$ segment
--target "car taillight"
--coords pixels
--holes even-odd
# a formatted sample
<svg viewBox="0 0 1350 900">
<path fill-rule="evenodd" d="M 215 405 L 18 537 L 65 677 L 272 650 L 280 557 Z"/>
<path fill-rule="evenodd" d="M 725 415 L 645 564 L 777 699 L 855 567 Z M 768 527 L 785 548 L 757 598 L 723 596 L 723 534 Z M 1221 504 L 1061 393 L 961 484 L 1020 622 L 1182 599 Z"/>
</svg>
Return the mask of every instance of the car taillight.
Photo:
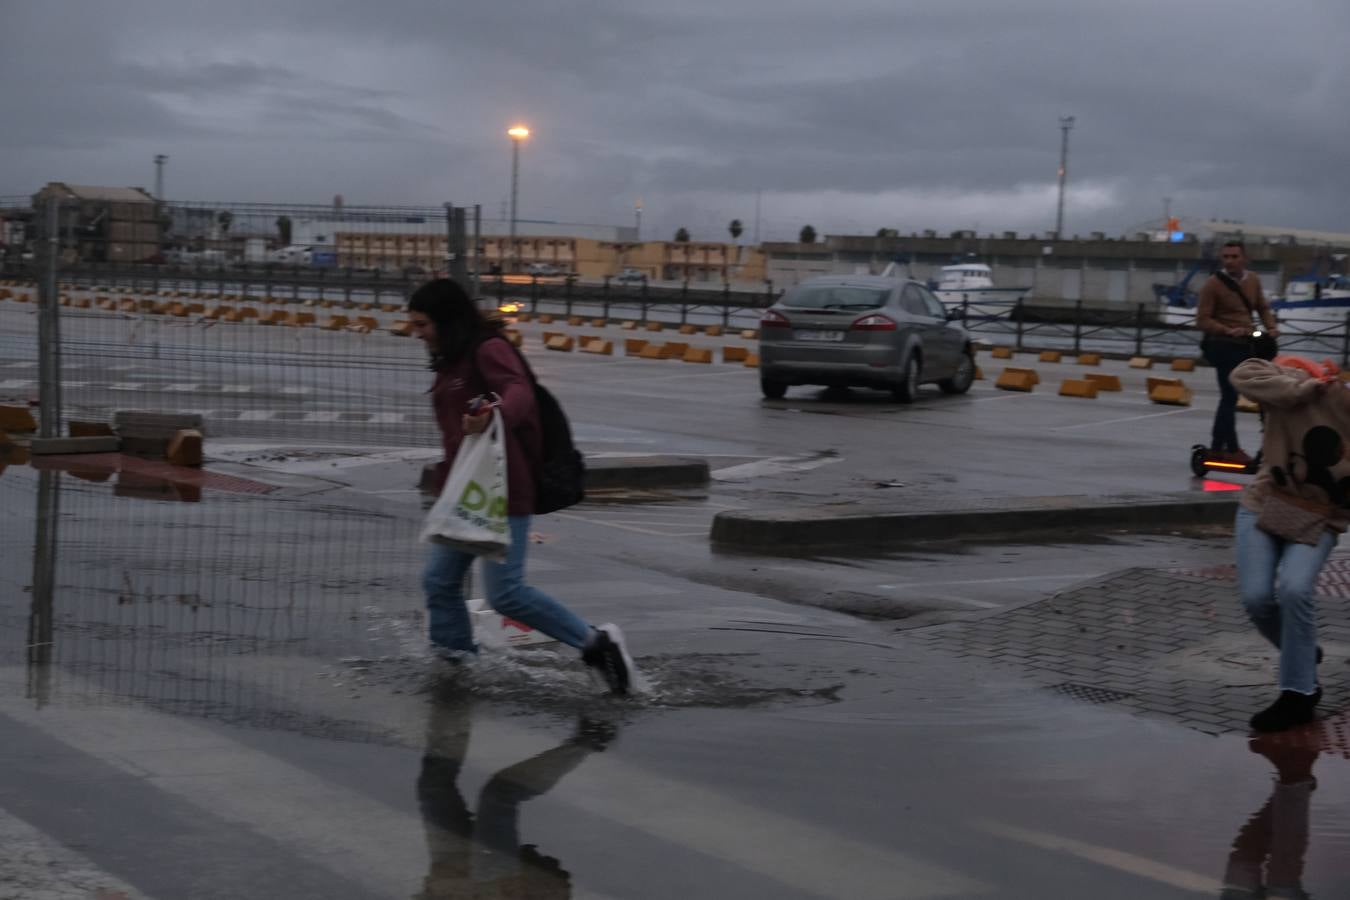
<svg viewBox="0 0 1350 900">
<path fill-rule="evenodd" d="M 893 331 L 897 329 L 897 324 L 885 315 L 873 314 L 856 319 L 850 326 L 851 330 L 868 331 Z"/>
<path fill-rule="evenodd" d="M 760 327 L 785 327 L 790 326 L 790 322 L 788 318 L 776 310 L 771 309 L 765 311 L 762 316 L 760 322 Z"/>
</svg>

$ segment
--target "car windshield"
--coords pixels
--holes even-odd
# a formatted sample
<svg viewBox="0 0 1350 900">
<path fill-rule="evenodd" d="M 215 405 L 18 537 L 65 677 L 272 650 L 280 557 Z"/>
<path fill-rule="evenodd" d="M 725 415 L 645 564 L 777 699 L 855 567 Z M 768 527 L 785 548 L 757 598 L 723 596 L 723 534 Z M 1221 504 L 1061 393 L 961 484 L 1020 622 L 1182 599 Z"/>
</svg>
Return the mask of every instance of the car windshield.
<svg viewBox="0 0 1350 900">
<path fill-rule="evenodd" d="M 852 286 L 832 285 L 828 286 L 801 286 L 788 293 L 782 302 L 784 306 L 819 309 L 870 309 L 883 306 L 889 293 L 889 289 L 882 289 Z"/>
</svg>

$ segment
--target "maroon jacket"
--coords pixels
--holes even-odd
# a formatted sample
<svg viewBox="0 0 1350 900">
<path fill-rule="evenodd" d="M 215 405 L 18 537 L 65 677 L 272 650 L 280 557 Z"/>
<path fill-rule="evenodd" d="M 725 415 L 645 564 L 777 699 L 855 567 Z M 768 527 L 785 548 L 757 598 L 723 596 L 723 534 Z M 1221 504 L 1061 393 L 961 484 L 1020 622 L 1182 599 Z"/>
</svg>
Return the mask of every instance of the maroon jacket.
<svg viewBox="0 0 1350 900">
<path fill-rule="evenodd" d="M 541 430 L 532 382 L 521 360 L 505 339 L 490 338 L 449 368 L 439 371 L 431 391 L 433 409 L 441 432 L 445 457 L 438 467 L 436 483 L 437 494 L 443 488 L 450 466 L 464 437 L 461 420 L 472 397 L 494 392 L 500 396 L 507 469 L 508 497 L 508 515 L 533 515 L 536 493 L 535 472 L 541 452 Z"/>
</svg>

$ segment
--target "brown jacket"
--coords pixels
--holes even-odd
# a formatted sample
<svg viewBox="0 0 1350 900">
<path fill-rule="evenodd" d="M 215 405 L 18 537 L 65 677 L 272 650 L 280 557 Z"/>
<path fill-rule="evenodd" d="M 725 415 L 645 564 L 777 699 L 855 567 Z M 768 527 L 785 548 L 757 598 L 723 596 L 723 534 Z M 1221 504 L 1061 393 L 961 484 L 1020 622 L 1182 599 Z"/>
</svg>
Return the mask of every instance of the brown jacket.
<svg viewBox="0 0 1350 900">
<path fill-rule="evenodd" d="M 1350 451 L 1350 388 L 1337 380 L 1321 383 L 1303 370 L 1280 367 L 1271 362 L 1253 358 L 1238 364 L 1229 379 L 1239 392 L 1260 404 L 1265 414 L 1262 465 L 1255 481 L 1244 491 L 1241 503 L 1258 514 L 1268 494 L 1273 491 L 1296 494 L 1304 499 L 1328 505 L 1327 527 L 1343 533 L 1350 524 L 1350 462 L 1345 458 Z M 1284 485 L 1279 484 L 1275 470 L 1284 474 Z"/>
<path fill-rule="evenodd" d="M 1247 303 L 1259 315 L 1267 330 L 1273 330 L 1276 326 L 1275 318 L 1263 293 L 1259 279 L 1254 273 L 1247 271 L 1239 283 L 1246 302 L 1223 283 L 1217 275 L 1211 275 L 1201 287 L 1196 310 L 1197 327 L 1206 334 L 1227 337 L 1227 329 L 1236 327 L 1249 328 L 1253 325 L 1252 313 L 1248 310 Z"/>
</svg>

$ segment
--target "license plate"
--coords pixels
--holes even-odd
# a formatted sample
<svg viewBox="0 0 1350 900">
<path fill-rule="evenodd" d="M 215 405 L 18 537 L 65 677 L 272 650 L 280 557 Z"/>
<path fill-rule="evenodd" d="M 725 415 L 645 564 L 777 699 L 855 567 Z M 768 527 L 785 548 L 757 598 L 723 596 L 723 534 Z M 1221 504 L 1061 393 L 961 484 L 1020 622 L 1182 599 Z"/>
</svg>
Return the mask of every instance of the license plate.
<svg viewBox="0 0 1350 900">
<path fill-rule="evenodd" d="M 845 338 L 845 331 L 800 330 L 794 331 L 794 337 L 799 340 L 808 341 L 837 342 L 842 342 Z"/>
</svg>

